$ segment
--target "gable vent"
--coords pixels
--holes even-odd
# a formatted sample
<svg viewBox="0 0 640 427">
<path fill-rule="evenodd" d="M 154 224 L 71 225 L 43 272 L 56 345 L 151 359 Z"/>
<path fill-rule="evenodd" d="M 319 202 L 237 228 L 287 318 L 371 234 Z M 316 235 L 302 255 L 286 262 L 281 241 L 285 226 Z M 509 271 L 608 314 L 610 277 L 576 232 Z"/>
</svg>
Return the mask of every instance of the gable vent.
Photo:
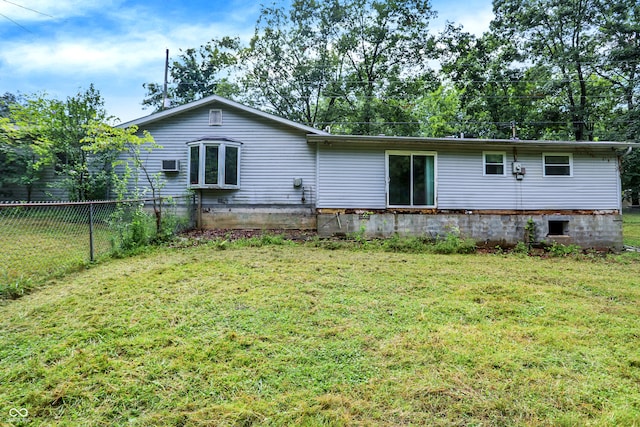
<svg viewBox="0 0 640 427">
<path fill-rule="evenodd" d="M 222 124 L 222 110 L 218 109 L 211 109 L 209 112 L 209 125 L 212 126 L 221 126 Z"/>
</svg>

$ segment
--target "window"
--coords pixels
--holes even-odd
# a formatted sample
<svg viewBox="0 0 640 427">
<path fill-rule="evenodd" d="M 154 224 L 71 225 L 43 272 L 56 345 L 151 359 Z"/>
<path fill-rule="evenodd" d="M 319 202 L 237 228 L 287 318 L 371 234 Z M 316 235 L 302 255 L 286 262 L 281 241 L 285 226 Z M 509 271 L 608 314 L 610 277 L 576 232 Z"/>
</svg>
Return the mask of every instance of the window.
<svg viewBox="0 0 640 427">
<path fill-rule="evenodd" d="M 548 236 L 557 236 L 568 235 L 569 221 L 555 220 L 548 220 Z"/>
<path fill-rule="evenodd" d="M 435 188 L 435 176 L 436 158 L 435 153 L 417 152 L 413 153 L 408 152 L 388 151 L 387 158 L 388 205 L 400 207 L 434 207 L 436 203 Z"/>
<path fill-rule="evenodd" d="M 572 155 L 570 154 L 552 153 L 554 154 L 543 154 L 543 158 L 544 176 L 572 176 Z"/>
<path fill-rule="evenodd" d="M 240 147 L 241 143 L 224 139 L 214 140 L 206 140 L 196 141 L 188 143 L 189 151 L 189 184 L 190 188 L 233 189 L 239 188 L 240 156 Z"/>
<path fill-rule="evenodd" d="M 506 171 L 505 163 L 506 159 L 506 153 L 502 152 L 484 152 L 483 155 L 484 175 L 497 175 L 504 176 Z"/>
<path fill-rule="evenodd" d="M 209 112 L 209 125 L 212 126 L 221 126 L 222 124 L 222 110 L 218 109 L 211 109 Z"/>
</svg>

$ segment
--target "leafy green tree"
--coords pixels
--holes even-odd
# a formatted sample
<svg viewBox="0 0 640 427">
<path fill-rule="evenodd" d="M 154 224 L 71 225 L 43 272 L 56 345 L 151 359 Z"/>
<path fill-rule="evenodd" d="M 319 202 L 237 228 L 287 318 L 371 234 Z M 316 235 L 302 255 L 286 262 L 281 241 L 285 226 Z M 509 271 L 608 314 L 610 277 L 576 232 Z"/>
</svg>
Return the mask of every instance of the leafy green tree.
<svg viewBox="0 0 640 427">
<path fill-rule="evenodd" d="M 28 202 L 30 201 L 35 187 L 42 179 L 45 168 L 53 164 L 54 158 L 49 132 L 50 126 L 50 115 L 42 113 L 52 111 L 57 104 L 55 101 L 47 99 L 44 95 L 32 95 L 20 103 L 14 102 L 7 106 L 8 112 L 7 117 L 0 118 L 0 163 L 4 171 L 0 176 L 0 183 L 22 187 L 26 190 Z"/>
<path fill-rule="evenodd" d="M 241 92 L 234 75 L 238 70 L 239 58 L 243 48 L 238 38 L 224 37 L 220 39 L 214 39 L 197 49 L 191 48 L 182 51 L 177 60 L 173 61 L 170 67 L 170 73 L 172 84 L 167 91 L 167 97 L 173 105 L 180 105 L 211 95 L 216 94 L 231 98 L 236 96 Z M 148 91 L 142 105 L 152 107 L 157 111 L 163 110 L 164 90 L 164 84 L 147 83 L 143 85 Z"/>
<path fill-rule="evenodd" d="M 332 111 L 337 99 L 345 95 L 339 83 L 340 72 L 338 59 L 332 45 L 335 41 L 335 32 L 341 16 L 340 5 L 335 1 L 295 0 L 288 10 L 281 7 L 263 7 L 255 29 L 255 34 L 243 56 L 246 72 L 243 80 L 247 93 L 244 100 L 253 105 L 266 107 L 274 113 L 292 120 L 318 127 L 336 118 Z"/>
<path fill-rule="evenodd" d="M 294 0 L 290 7 L 263 7 L 250 46 L 243 49 L 237 40 L 213 41 L 197 50 L 190 49 L 171 65 L 171 74 L 176 86 L 169 91 L 174 102 L 180 104 L 215 93 L 238 98 L 244 102 L 296 121 L 319 127 L 331 124 L 333 132 L 368 133 L 419 134 L 418 118 L 413 113 L 416 95 L 437 87 L 434 77 L 426 65 L 433 45 L 428 26 L 433 14 L 428 0 L 397 0 L 388 2 L 345 0 Z M 146 84 L 150 96 L 144 102 L 157 107 L 161 101 L 161 91 L 158 85 Z M 221 92 L 220 85 L 223 81 L 231 91 Z M 237 88 L 242 82 L 242 92 Z"/>
<path fill-rule="evenodd" d="M 103 152 L 90 156 L 85 147 L 85 138 L 87 134 L 87 128 L 94 123 L 102 123 L 109 120 L 104 106 L 104 102 L 99 91 L 91 84 L 88 90 L 78 92 L 75 96 L 69 97 L 64 102 L 60 102 L 49 112 L 51 119 L 50 125 L 47 131 L 51 144 L 51 148 L 55 157 L 54 164 L 58 179 L 52 184 L 65 190 L 71 200 L 91 200 L 107 198 L 110 196 L 112 181 L 114 175 L 111 165 L 117 152 Z"/>
<path fill-rule="evenodd" d="M 84 150 L 98 156 L 106 154 L 110 156 L 114 153 L 120 154 L 113 157 L 111 166 L 115 169 L 119 168 L 119 176 L 115 178 L 116 182 L 116 191 L 118 199 L 122 200 L 130 197 L 137 198 L 143 195 L 138 184 L 139 176 L 143 176 L 151 191 L 152 201 L 156 223 L 156 232 L 160 234 L 162 226 L 162 205 L 159 200 L 164 182 L 160 173 L 152 173 L 147 166 L 143 157 L 143 153 L 162 148 L 155 141 L 149 132 L 145 130 L 140 133 L 137 126 L 132 126 L 125 129 L 112 127 L 103 122 L 93 122 L 87 128 L 87 134 L 83 141 L 85 143 Z M 132 189 L 134 194 L 129 194 Z M 131 178 L 134 182 L 130 183 Z"/>
<path fill-rule="evenodd" d="M 590 78 L 594 72 L 590 64 L 594 63 L 598 47 L 596 34 L 598 19 L 602 12 L 602 3 L 598 0 L 543 0 L 532 2 L 524 0 L 494 0 L 495 19 L 491 24 L 492 31 L 501 36 L 502 40 L 511 42 L 537 67 L 544 68 L 554 77 L 552 81 L 563 97 L 565 110 L 564 120 L 570 124 L 572 136 L 577 140 L 592 140 L 595 120 L 592 101 L 596 94 L 589 84 Z"/>
<path fill-rule="evenodd" d="M 423 95 L 419 100 L 416 109 L 416 113 L 421 119 L 420 135 L 428 137 L 445 137 L 458 134 L 459 130 L 459 124 L 465 122 L 460 106 L 460 95 L 454 86 L 442 85 L 436 91 Z"/>
<path fill-rule="evenodd" d="M 535 124 L 540 118 L 530 116 L 532 103 L 538 90 L 531 82 L 531 77 L 525 67 L 509 66 L 513 63 L 521 61 L 522 57 L 508 43 L 504 43 L 490 32 L 478 37 L 466 32 L 459 26 L 449 24 L 438 39 L 438 44 L 441 67 L 440 74 L 442 79 L 451 83 L 459 96 L 460 119 L 455 124 L 456 132 L 471 136 L 495 138 L 536 138 L 542 130 Z"/>
<path fill-rule="evenodd" d="M 11 93 L 7 92 L 4 95 L 0 96 L 0 117 L 9 117 L 10 111 L 11 106 L 18 103 L 19 97 Z"/>
<path fill-rule="evenodd" d="M 604 2 L 603 7 L 603 16 L 598 38 L 602 48 L 596 70 L 597 74 L 610 84 L 610 94 L 614 101 L 612 110 L 616 117 L 608 123 L 609 134 L 607 139 L 640 140 L 640 123 L 638 119 L 638 115 L 640 96 L 640 4 L 634 0 L 618 0 L 614 2 Z"/>
<path fill-rule="evenodd" d="M 428 0 L 412 0 L 380 2 L 374 0 L 362 1 L 349 0 L 342 3 L 336 47 L 343 69 L 343 79 L 348 95 L 341 99 L 353 114 L 348 119 L 352 124 L 343 131 L 359 134 L 388 133 L 410 135 L 419 132 L 418 120 L 410 113 L 415 105 L 413 100 L 419 90 L 425 90 L 424 84 L 432 83 L 427 65 L 433 46 L 433 38 L 429 31 L 429 23 L 434 15 Z M 402 126 L 385 126 L 385 122 L 394 122 Z"/>
</svg>

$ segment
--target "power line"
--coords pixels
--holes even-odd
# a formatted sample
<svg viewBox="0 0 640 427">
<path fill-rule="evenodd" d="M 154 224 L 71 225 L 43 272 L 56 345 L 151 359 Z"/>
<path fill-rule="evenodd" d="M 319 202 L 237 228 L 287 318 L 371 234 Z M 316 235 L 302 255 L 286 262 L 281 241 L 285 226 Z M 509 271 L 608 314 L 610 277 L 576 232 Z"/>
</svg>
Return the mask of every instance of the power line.
<svg viewBox="0 0 640 427">
<path fill-rule="evenodd" d="M 32 8 L 27 7 L 11 1 L 7 0 L 1 0 L 7 3 L 35 13 L 44 16 L 55 19 L 55 17 Z M 1 16 L 14 24 L 25 31 L 30 33 L 34 33 L 24 26 L 19 23 L 15 20 L 4 14 L 0 13 L 0 17 Z"/>
<path fill-rule="evenodd" d="M 32 33 L 32 31 L 31 31 L 16 21 L 3 14 L 0 14 L 0 16 L 4 17 L 6 19 L 22 29 L 30 33 Z"/>
<path fill-rule="evenodd" d="M 10 4 L 21 8 L 35 13 L 41 15 L 55 19 L 55 17 L 32 8 L 27 7 L 11 1 L 7 0 L 1 0 L 3 1 Z M 1 15 L 5 17 L 7 16 L 3 15 Z"/>
</svg>

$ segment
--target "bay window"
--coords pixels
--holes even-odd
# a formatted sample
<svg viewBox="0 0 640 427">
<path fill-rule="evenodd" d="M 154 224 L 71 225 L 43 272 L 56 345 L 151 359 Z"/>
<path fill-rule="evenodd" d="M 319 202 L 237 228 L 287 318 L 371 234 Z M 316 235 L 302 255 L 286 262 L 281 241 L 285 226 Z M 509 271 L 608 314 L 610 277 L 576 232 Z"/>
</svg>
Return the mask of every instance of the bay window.
<svg viewBox="0 0 640 427">
<path fill-rule="evenodd" d="M 189 150 L 189 188 L 218 189 L 239 189 L 240 162 L 240 153 L 241 143 L 225 138 L 219 139 L 205 139 L 187 143 Z"/>
</svg>

